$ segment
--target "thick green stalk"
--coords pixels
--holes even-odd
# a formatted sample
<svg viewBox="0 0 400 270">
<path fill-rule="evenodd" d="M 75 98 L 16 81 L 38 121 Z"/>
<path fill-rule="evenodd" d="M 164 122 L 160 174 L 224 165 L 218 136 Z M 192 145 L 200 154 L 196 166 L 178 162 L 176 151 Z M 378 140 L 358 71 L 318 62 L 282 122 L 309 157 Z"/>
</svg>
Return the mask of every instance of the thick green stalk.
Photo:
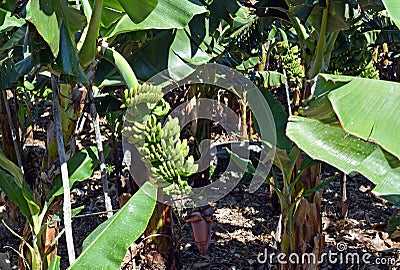
<svg viewBox="0 0 400 270">
<path fill-rule="evenodd" d="M 82 67 L 85 68 L 89 66 L 94 60 L 97 53 L 97 40 L 99 35 L 99 31 L 101 15 L 102 10 L 103 6 L 103 0 L 95 0 L 89 25 L 84 42 L 81 49 L 79 53 L 80 62 Z"/>
<path fill-rule="evenodd" d="M 326 43 L 326 33 L 327 25 L 329 10 L 329 1 L 331 0 L 326 0 L 326 7 L 323 11 L 321 22 L 321 29 L 319 37 L 317 44 L 316 53 L 316 57 L 310 71 L 309 72 L 308 77 L 311 78 L 315 77 L 319 72 L 321 72 L 323 65 L 324 55 Z"/>
<path fill-rule="evenodd" d="M 285 209 L 281 208 L 282 217 L 281 218 L 281 222 L 282 226 L 281 231 L 281 244 L 280 248 L 282 253 L 287 254 L 289 254 L 291 246 L 291 231 L 287 228 L 290 228 L 289 223 L 289 219 L 291 219 L 291 217 L 288 217 L 287 209 Z"/>
<path fill-rule="evenodd" d="M 37 244 L 34 240 L 33 246 L 33 250 L 31 250 L 32 260 L 32 265 L 31 265 L 33 270 L 42 270 L 42 262 L 39 248 Z"/>
<path fill-rule="evenodd" d="M 106 48 L 106 49 L 103 56 L 106 60 L 113 64 L 118 70 L 122 76 L 129 90 L 133 90 L 133 94 L 135 94 L 139 85 L 139 83 L 131 67 L 124 57 L 119 53 L 115 50 L 110 48 Z"/>
</svg>

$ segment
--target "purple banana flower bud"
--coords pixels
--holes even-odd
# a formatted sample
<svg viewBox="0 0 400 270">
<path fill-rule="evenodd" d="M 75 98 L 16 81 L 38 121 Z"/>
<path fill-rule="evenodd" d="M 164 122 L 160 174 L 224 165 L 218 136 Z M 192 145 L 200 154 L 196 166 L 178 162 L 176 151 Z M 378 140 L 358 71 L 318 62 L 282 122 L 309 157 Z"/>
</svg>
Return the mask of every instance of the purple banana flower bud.
<svg viewBox="0 0 400 270">
<path fill-rule="evenodd" d="M 204 255 L 207 251 L 209 247 L 212 233 L 212 229 L 213 215 L 214 210 L 211 206 L 198 211 L 194 211 L 190 214 L 188 216 L 185 220 L 191 223 L 192 230 L 194 237 L 195 242 L 201 254 Z"/>
</svg>

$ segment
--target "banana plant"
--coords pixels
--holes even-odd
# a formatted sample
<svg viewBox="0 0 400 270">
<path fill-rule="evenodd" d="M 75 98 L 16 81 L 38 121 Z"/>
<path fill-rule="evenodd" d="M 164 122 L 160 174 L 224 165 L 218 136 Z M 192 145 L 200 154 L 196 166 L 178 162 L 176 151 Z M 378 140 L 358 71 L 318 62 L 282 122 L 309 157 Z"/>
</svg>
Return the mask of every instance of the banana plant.
<svg viewBox="0 0 400 270">
<path fill-rule="evenodd" d="M 399 125 L 396 104 L 391 104 L 399 94 L 399 85 L 393 82 L 377 81 L 351 77 L 327 75 L 322 74 L 317 77 L 306 109 L 300 111 L 300 116 L 290 116 L 286 134 L 303 150 L 313 158 L 329 163 L 346 173 L 360 173 L 376 184 L 374 192 L 399 207 L 399 161 L 397 137 L 396 130 Z M 384 5 L 392 20 L 399 26 L 398 6 L 396 1 L 384 0 Z M 383 91 L 375 91 L 379 88 Z"/>
<path fill-rule="evenodd" d="M 89 266 L 95 269 L 100 269 L 106 266 L 110 269 L 117 269 L 121 264 L 129 245 L 143 233 L 151 214 L 148 210 L 155 207 L 156 187 L 147 182 L 113 218 L 109 219 L 90 234 L 85 241 L 82 254 L 69 269 L 85 269 Z M 32 231 L 32 239 L 26 239 L 16 233 L 7 224 L 3 224 L 11 230 L 14 235 L 20 239 L 28 251 L 22 255 L 31 269 L 59 269 L 60 257 L 56 256 L 51 260 L 47 260 L 47 256 L 54 247 L 58 239 L 63 235 L 63 231 L 59 234 L 53 243 L 43 249 L 41 242 L 44 230 L 48 223 L 57 223 L 57 220 L 46 220 L 48 209 L 56 210 L 60 201 L 60 197 L 63 193 L 63 187 L 60 175 L 56 179 L 43 204 L 39 205 L 34 198 L 34 194 L 23 178 L 21 170 L 0 152 L 0 174 L 2 179 L 0 187 L 19 207 L 22 213 L 27 219 Z M 84 180 L 91 176 L 99 162 L 95 147 L 90 147 L 79 152 L 68 160 L 71 187 L 75 182 Z M 115 245 L 111 246 L 107 244 L 112 240 Z M 134 207 L 140 203 L 140 208 Z M 105 258 L 103 254 L 111 255 Z M 126 234 L 127 231 L 136 233 Z"/>
<path fill-rule="evenodd" d="M 380 2 L 354 1 L 331 0 L 317 1 L 290 0 L 280 1 L 272 4 L 267 0 L 263 0 L 255 5 L 260 16 L 266 16 L 270 15 L 271 11 L 280 11 L 279 20 L 289 20 L 292 27 L 291 33 L 295 33 L 301 48 L 306 76 L 309 80 L 322 71 L 326 71 L 328 67 L 331 53 L 336 39 L 340 31 L 348 29 L 363 18 L 363 14 L 370 9 L 379 10 L 383 10 L 383 6 Z"/>
<path fill-rule="evenodd" d="M 27 247 L 27 252 L 22 254 L 31 269 L 40 269 L 47 268 L 51 262 L 47 257 L 50 252 L 54 249 L 58 238 L 63 234 L 61 232 L 54 242 L 44 246 L 42 242 L 44 230 L 49 223 L 58 223 L 56 221 L 49 219 L 48 211 L 59 211 L 59 205 L 60 197 L 63 193 L 63 188 L 60 176 L 56 178 L 51 189 L 43 202 L 39 202 L 31 188 L 25 180 L 21 170 L 0 151 L 0 172 L 1 176 L 0 187 L 19 208 L 22 214 L 26 217 L 31 233 L 29 240 L 24 238 L 9 228 L 15 236 L 21 240 L 23 246 Z M 98 163 L 96 153 L 94 148 L 87 148 L 77 153 L 72 157 L 68 161 L 70 185 L 72 186 L 75 182 L 84 180 L 91 176 Z"/>
<path fill-rule="evenodd" d="M 373 3 L 362 1 L 335 1 L 331 0 L 317 1 L 290 0 L 282 1 L 271 1 L 265 0 L 255 4 L 258 15 L 264 17 L 273 16 L 278 18 L 277 23 L 290 21 L 289 33 L 281 36 L 288 36 L 290 40 L 298 45 L 301 52 L 301 62 L 305 76 L 302 80 L 302 88 L 298 87 L 299 91 L 295 93 L 293 102 L 295 106 L 292 111 L 295 115 L 301 113 L 298 108 L 303 106 L 302 101 L 311 95 L 312 80 L 319 72 L 327 71 L 335 42 L 340 32 L 348 29 L 362 19 L 364 12 L 370 9 L 381 10 L 383 7 L 381 3 Z M 321 222 L 320 213 L 314 209 L 320 209 L 320 195 L 314 187 L 320 186 L 320 179 L 318 166 L 314 166 L 305 171 L 301 171 L 303 154 L 296 163 L 293 175 L 300 171 L 302 175 L 294 187 L 294 191 L 291 202 L 297 202 L 297 195 L 306 189 L 314 190 L 314 194 L 308 194 L 308 196 L 300 196 L 305 199 L 299 200 L 294 212 L 285 211 L 281 214 L 290 218 L 282 219 L 284 228 L 281 247 L 286 252 L 313 252 L 318 259 L 320 255 L 320 250 L 322 250 L 323 240 L 321 232 Z M 303 233 L 302 228 L 308 224 L 317 224 L 311 229 Z M 289 142 L 286 149 L 286 156 L 293 152 Z M 289 186 L 293 179 L 286 178 L 283 185 Z M 288 136 L 293 142 L 298 143 L 292 137 Z M 290 225 L 293 218 L 297 221 Z M 278 148 L 281 141 L 278 136 Z M 289 266 L 281 265 L 282 269 Z M 286 117 L 283 125 L 288 121 Z M 269 48 L 275 49 L 274 45 Z M 303 265 L 304 269 L 309 266 Z M 280 165 L 281 170 L 285 169 Z M 277 156 L 279 159 L 279 150 Z"/>
<path fill-rule="evenodd" d="M 323 161 L 334 166 L 349 175 L 359 173 L 365 176 L 375 184 L 374 193 L 400 208 L 400 163 L 397 131 L 400 125 L 398 117 L 398 105 L 393 103 L 400 94 L 400 87 L 399 83 L 349 77 L 320 74 L 317 79 L 312 98 L 309 103 L 309 107 L 298 116 L 290 117 L 287 129 L 287 135 L 293 141 L 304 151 L 314 159 Z M 395 230 L 391 236 L 397 238 L 399 233 L 397 219 L 389 220 L 388 230 Z"/>
</svg>

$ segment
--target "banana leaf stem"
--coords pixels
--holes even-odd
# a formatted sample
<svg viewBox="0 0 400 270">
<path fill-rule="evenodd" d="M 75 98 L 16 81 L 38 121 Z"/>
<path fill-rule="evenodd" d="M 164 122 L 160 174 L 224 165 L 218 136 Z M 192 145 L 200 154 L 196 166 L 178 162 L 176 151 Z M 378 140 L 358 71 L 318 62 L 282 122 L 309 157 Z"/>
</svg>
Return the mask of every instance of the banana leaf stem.
<svg viewBox="0 0 400 270">
<path fill-rule="evenodd" d="M 135 94 L 139 85 L 139 83 L 134 72 L 133 71 L 131 67 L 127 61 L 120 53 L 115 50 L 111 48 L 105 47 L 104 50 L 102 57 L 108 61 L 115 66 L 120 73 L 124 80 L 128 89 L 133 90 L 133 94 Z"/>
</svg>

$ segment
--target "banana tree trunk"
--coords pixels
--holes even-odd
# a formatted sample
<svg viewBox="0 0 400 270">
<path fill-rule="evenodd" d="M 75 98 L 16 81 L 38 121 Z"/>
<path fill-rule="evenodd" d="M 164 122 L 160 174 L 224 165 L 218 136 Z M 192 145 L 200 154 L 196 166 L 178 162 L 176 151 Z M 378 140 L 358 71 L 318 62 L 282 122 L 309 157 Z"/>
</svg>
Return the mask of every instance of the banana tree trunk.
<svg viewBox="0 0 400 270">
<path fill-rule="evenodd" d="M 297 210 L 297 217 L 295 212 L 291 218 L 294 222 L 289 230 L 290 240 L 289 250 L 284 250 L 287 256 L 295 252 L 300 259 L 304 256 L 311 259 L 294 263 L 281 264 L 279 269 L 300 269 L 305 270 L 316 269 L 320 269 L 319 263 L 324 245 L 324 238 L 322 232 L 322 225 L 321 206 L 322 190 L 318 190 L 309 196 L 301 198 L 298 203 Z M 302 172 L 292 195 L 292 201 L 295 201 L 295 197 L 303 190 L 312 189 L 321 182 L 321 165 L 314 165 Z M 296 161 L 295 168 L 292 175 L 292 181 L 299 175 L 295 172 L 299 172 L 306 154 L 302 151 Z M 311 84 L 305 81 L 302 96 L 309 96 L 311 93 Z M 293 104 L 293 110 L 296 110 L 295 104 Z M 281 222 L 287 222 L 283 217 Z M 284 229 L 287 224 L 282 224 Z"/>
<path fill-rule="evenodd" d="M 147 228 L 145 232 L 145 235 L 148 239 L 146 243 L 146 261 L 149 266 L 153 269 L 177 269 L 178 259 L 177 252 L 173 244 L 174 242 L 172 238 L 172 231 L 171 206 L 160 203 L 157 203 Z"/>
<path fill-rule="evenodd" d="M 157 202 L 155 208 L 144 233 L 145 240 L 145 249 L 146 263 L 153 269 L 176 269 L 172 267 L 176 264 L 177 259 L 173 243 L 172 232 L 171 206 Z M 136 186 L 138 183 L 147 181 L 149 178 L 148 170 L 144 169 L 147 165 L 140 159 L 136 159 L 130 163 L 130 168 L 133 173 L 132 186 Z M 132 157 L 137 156 L 135 157 L 141 156 L 133 146 L 128 149 L 130 149 Z"/>
<path fill-rule="evenodd" d="M 322 190 L 320 190 L 308 197 L 303 197 L 300 201 L 298 212 L 294 227 L 294 232 L 295 242 L 294 251 L 298 254 L 313 254 L 313 258 L 317 259 L 314 261 L 301 263 L 300 265 L 297 265 L 297 269 L 319 269 L 317 262 L 320 259 L 322 250 L 324 246 L 324 238 L 322 234 L 321 200 L 322 194 Z M 300 179 L 301 182 L 306 189 L 312 188 L 319 184 L 321 180 L 320 169 L 320 165 L 315 165 L 306 170 L 302 175 Z"/>
<path fill-rule="evenodd" d="M 197 144 L 206 139 L 211 139 L 211 128 L 212 122 L 208 119 L 197 119 L 197 110 L 202 106 L 197 98 L 201 98 L 212 99 L 212 91 L 209 87 L 202 85 L 190 85 L 189 88 L 188 93 L 186 93 L 186 100 L 190 101 L 190 105 L 187 109 L 187 114 L 190 119 L 195 119 L 192 123 L 191 131 L 194 138 L 194 143 L 190 153 L 196 161 L 201 157 L 201 153 L 198 151 Z M 210 175 L 209 168 L 208 168 L 189 177 L 189 181 L 193 183 L 193 187 L 200 187 L 204 186 L 208 184 Z"/>
</svg>

